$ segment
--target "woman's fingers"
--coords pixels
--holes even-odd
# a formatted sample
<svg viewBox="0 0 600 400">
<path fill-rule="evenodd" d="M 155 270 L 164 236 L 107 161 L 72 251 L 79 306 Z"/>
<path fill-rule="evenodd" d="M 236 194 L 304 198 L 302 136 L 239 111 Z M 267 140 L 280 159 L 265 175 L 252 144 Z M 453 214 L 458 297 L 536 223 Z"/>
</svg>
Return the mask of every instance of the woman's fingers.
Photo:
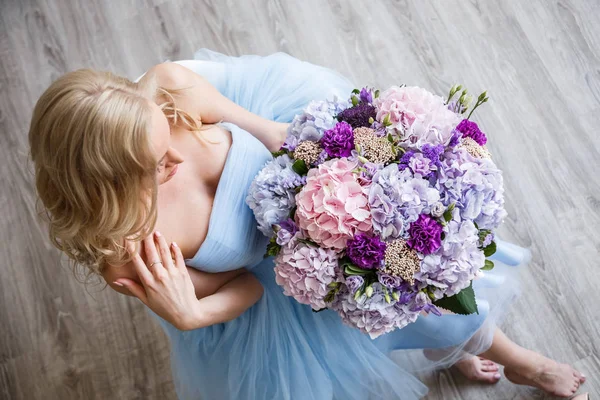
<svg viewBox="0 0 600 400">
<path fill-rule="evenodd" d="M 133 262 L 136 271 L 142 282 L 142 284 L 146 285 L 152 282 L 154 278 L 144 261 L 136 251 L 133 243 L 128 241 L 127 247 L 129 251 L 133 256 L 132 262 Z"/>
<path fill-rule="evenodd" d="M 185 263 L 181 250 L 178 245 L 174 242 L 173 242 L 171 246 L 171 251 L 173 255 L 175 263 L 176 268 L 177 268 L 183 271 L 188 272 Z"/>
<path fill-rule="evenodd" d="M 157 251 L 154 241 L 154 234 L 152 234 L 143 239 L 144 245 L 145 257 L 149 267 L 151 264 L 162 261 Z"/>
<path fill-rule="evenodd" d="M 148 305 L 147 299 L 147 295 L 145 289 L 140 285 L 134 281 L 126 278 L 122 278 L 114 282 L 116 284 L 124 287 L 130 291 L 134 296 L 141 300 L 144 304 Z"/>
<path fill-rule="evenodd" d="M 164 237 L 157 231 L 155 234 L 155 240 L 158 245 L 158 248 L 160 253 L 160 257 L 164 267 L 168 270 L 175 268 L 173 262 L 171 255 L 171 252 Z"/>
</svg>

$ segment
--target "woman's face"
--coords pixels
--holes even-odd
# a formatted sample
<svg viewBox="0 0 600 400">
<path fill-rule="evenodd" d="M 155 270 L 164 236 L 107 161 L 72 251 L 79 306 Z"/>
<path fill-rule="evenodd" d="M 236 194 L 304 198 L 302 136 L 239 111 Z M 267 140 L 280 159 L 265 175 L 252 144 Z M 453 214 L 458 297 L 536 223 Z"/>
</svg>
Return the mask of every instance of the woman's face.
<svg viewBox="0 0 600 400">
<path fill-rule="evenodd" d="M 159 107 L 152 101 L 153 115 L 152 119 L 151 140 L 155 152 L 157 163 L 157 167 L 156 171 L 157 181 L 159 185 L 168 182 L 176 173 L 178 168 L 178 164 L 182 163 L 183 159 L 181 155 L 176 149 L 172 148 L 170 143 L 171 139 L 170 127 L 167 119 Z"/>
</svg>

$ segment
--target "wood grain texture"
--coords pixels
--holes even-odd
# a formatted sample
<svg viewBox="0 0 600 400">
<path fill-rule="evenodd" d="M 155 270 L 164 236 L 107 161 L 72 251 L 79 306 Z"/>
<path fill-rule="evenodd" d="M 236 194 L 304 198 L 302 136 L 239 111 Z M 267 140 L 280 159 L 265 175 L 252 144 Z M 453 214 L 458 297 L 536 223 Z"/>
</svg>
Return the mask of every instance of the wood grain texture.
<svg viewBox="0 0 600 400">
<path fill-rule="evenodd" d="M 196 49 L 204 47 L 233 55 L 285 52 L 302 59 L 336 69 L 358 84 L 384 86 L 405 82 L 443 93 L 456 81 L 467 85 L 473 92 L 488 89 L 492 103 L 478 112 L 478 120 L 491 137 L 491 151 L 505 173 L 509 216 L 502 232 L 505 238 L 533 249 L 533 261 L 522 274 L 524 290 L 503 327 L 516 342 L 582 369 L 590 377 L 584 389 L 600 395 L 600 312 L 599 271 L 600 179 L 600 2 L 593 0 L 418 1 L 268 0 L 126 0 L 122 1 L 28 0 L 5 0 L 0 3 L 0 373 L 0 399 L 175 399 L 169 368 L 167 339 L 139 302 L 91 284 L 87 289 L 74 279 L 65 260 L 49 245 L 46 230 L 37 217 L 31 171 L 27 158 L 27 133 L 32 107 L 43 90 L 59 75 L 82 66 L 108 70 L 133 78 L 160 61 L 190 58 Z M 504 380 L 492 387 L 470 383 L 451 370 L 419 377 L 431 388 L 429 399 L 546 399 L 534 390 L 514 386 Z"/>
</svg>

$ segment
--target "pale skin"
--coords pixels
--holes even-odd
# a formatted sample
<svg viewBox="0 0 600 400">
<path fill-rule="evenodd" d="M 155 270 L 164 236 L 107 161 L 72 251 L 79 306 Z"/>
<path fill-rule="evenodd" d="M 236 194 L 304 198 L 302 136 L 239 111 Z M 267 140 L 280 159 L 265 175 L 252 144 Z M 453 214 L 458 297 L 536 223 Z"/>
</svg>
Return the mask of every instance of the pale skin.
<svg viewBox="0 0 600 400">
<path fill-rule="evenodd" d="M 204 79 L 189 69 L 174 63 L 165 63 L 153 67 L 143 79 L 156 78 L 160 86 L 168 88 L 186 88 L 176 98 L 177 106 L 193 116 L 199 116 L 206 129 L 199 133 L 210 142 L 200 140 L 192 133 L 180 126 L 172 126 L 154 101 L 151 138 L 157 161 L 157 179 L 159 186 L 157 203 L 158 217 L 155 233 L 143 241 L 143 251 L 129 243 L 128 248 L 135 256 L 131 263 L 121 266 L 106 266 L 102 276 L 112 288 L 120 293 L 136 297 L 160 316 L 182 330 L 190 330 L 224 322 L 237 318 L 260 299 L 264 290 L 254 275 L 243 269 L 220 273 L 207 273 L 185 266 L 184 259 L 193 257 L 207 236 L 211 208 L 232 139 L 230 132 L 217 125 L 209 125 L 222 121 L 231 122 L 254 135 L 271 151 L 278 150 L 285 139 L 287 125 L 267 120 L 249 112 L 224 97 Z M 572 397 L 585 380 L 584 376 L 569 366 L 561 364 L 518 346 L 497 329 L 490 349 L 479 356 L 466 358 L 455 365 L 467 378 L 495 384 L 500 378 L 498 364 L 503 365 L 508 379 L 515 383 L 532 386 L 561 397 Z"/>
</svg>

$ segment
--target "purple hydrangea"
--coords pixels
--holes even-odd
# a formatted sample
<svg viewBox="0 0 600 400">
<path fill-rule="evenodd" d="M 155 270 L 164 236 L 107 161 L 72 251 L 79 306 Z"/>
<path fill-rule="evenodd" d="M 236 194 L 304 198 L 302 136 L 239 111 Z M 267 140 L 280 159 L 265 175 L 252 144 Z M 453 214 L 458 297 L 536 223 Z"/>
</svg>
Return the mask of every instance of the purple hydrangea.
<svg viewBox="0 0 600 400">
<path fill-rule="evenodd" d="M 437 174 L 437 181 L 436 185 L 441 195 L 442 202 L 447 206 L 454 202 L 463 219 L 475 220 L 480 229 L 496 229 L 502 222 L 506 215 L 504 207 L 504 191 L 502 173 L 490 159 L 485 158 L 481 159 L 470 156 L 465 149 L 456 147 L 446 152 Z"/>
<path fill-rule="evenodd" d="M 485 261 L 485 256 L 479 249 L 479 240 L 478 231 L 472 221 L 461 221 L 457 211 L 454 210 L 454 219 L 449 222 L 445 229 L 445 237 L 439 249 L 435 252 L 424 257 L 421 263 L 420 271 L 415 274 L 415 279 L 420 282 L 423 287 L 428 285 L 436 288 L 434 295 L 436 300 L 444 296 L 452 296 L 469 286 L 471 282 L 478 274 Z"/>
<path fill-rule="evenodd" d="M 433 305 L 431 300 L 428 295 L 421 291 L 415 296 L 413 301 L 410 306 L 410 310 L 414 312 L 419 312 L 419 313 L 423 311 L 427 313 L 431 313 L 437 316 L 441 316 L 442 314 L 440 310 L 434 305 Z"/>
<path fill-rule="evenodd" d="M 460 139 L 462 136 L 461 132 L 455 129 L 453 132 L 452 136 L 448 144 L 448 147 L 454 147 L 456 146 L 460 143 Z"/>
<path fill-rule="evenodd" d="M 439 222 L 428 215 L 424 214 L 421 214 L 416 221 L 412 222 L 408 231 L 410 237 L 407 241 L 408 246 L 425 255 L 435 252 L 441 245 L 441 240 L 442 226 Z"/>
<path fill-rule="evenodd" d="M 364 278 L 358 275 L 354 275 L 347 278 L 346 279 L 346 286 L 349 291 L 351 294 L 355 294 L 358 289 L 364 285 Z"/>
<path fill-rule="evenodd" d="M 290 211 L 294 208 L 296 204 L 295 200 L 296 188 L 302 186 L 306 183 L 306 178 L 299 175 L 292 168 L 293 160 L 287 155 L 282 155 L 270 161 L 266 165 L 259 173 L 250 186 L 248 194 L 246 198 L 246 202 L 253 211 L 258 224 L 259 230 L 265 235 L 269 237 L 273 234 L 272 225 L 277 224 L 289 217 Z"/>
<path fill-rule="evenodd" d="M 385 256 L 386 244 L 377 237 L 372 237 L 365 234 L 359 234 L 349 240 L 348 239 L 346 252 L 351 261 L 360 268 L 371 269 L 379 267 Z"/>
<path fill-rule="evenodd" d="M 376 282 L 371 285 L 373 292 L 372 297 L 367 297 L 364 293 L 355 300 L 353 295 L 344 290 L 339 293 L 336 301 L 332 304 L 332 308 L 339 313 L 343 322 L 348 325 L 357 328 L 368 335 L 373 339 L 391 331 L 402 328 L 416 320 L 419 314 L 415 312 L 411 312 L 409 305 L 403 305 L 391 299 L 390 304 L 386 300 L 386 292 L 389 297 L 389 291 L 384 288 L 380 283 Z"/>
<path fill-rule="evenodd" d="M 374 120 L 377 114 L 376 108 L 372 104 L 361 103 L 356 106 L 345 110 L 340 113 L 336 118 L 340 121 L 344 121 L 350 124 L 354 128 L 365 127 L 369 127 L 372 125 L 369 121 L 372 117 Z"/>
<path fill-rule="evenodd" d="M 485 145 L 487 142 L 487 138 L 485 134 L 481 131 L 476 123 L 470 120 L 464 119 L 457 125 L 456 130 L 462 133 L 462 138 L 469 137 L 471 138 L 481 146 Z"/>
<path fill-rule="evenodd" d="M 299 229 L 295 222 L 290 218 L 289 218 L 279 223 L 279 229 L 276 236 L 276 243 L 281 246 L 287 245 L 294 236 L 298 231 Z"/>
<path fill-rule="evenodd" d="M 395 164 L 390 164 L 376 173 L 373 177 L 369 193 L 369 203 L 371 211 L 374 232 L 380 236 L 383 240 L 407 237 L 407 231 L 410 224 L 418 219 L 419 215 L 431 212 L 431 207 L 440 200 L 440 195 L 437 189 L 432 187 L 428 181 L 415 176 L 407 169 L 400 172 Z"/>
<path fill-rule="evenodd" d="M 338 122 L 333 128 L 326 130 L 321 139 L 321 143 L 324 149 L 330 157 L 346 157 L 350 156 L 354 147 L 354 136 L 352 128 L 347 122 Z"/>
<path fill-rule="evenodd" d="M 485 248 L 490 245 L 493 242 L 494 238 L 494 234 L 491 232 L 486 235 L 485 236 L 482 241 L 482 247 Z"/>
<path fill-rule="evenodd" d="M 293 120 L 288 129 L 288 136 L 283 147 L 291 151 L 293 151 L 299 142 L 306 140 L 319 141 L 326 130 L 330 129 L 337 123 L 335 116 L 340 113 L 349 106 L 347 101 L 341 101 L 335 99 L 332 101 L 311 101 L 305 109 L 302 114 L 296 115 Z"/>
</svg>

